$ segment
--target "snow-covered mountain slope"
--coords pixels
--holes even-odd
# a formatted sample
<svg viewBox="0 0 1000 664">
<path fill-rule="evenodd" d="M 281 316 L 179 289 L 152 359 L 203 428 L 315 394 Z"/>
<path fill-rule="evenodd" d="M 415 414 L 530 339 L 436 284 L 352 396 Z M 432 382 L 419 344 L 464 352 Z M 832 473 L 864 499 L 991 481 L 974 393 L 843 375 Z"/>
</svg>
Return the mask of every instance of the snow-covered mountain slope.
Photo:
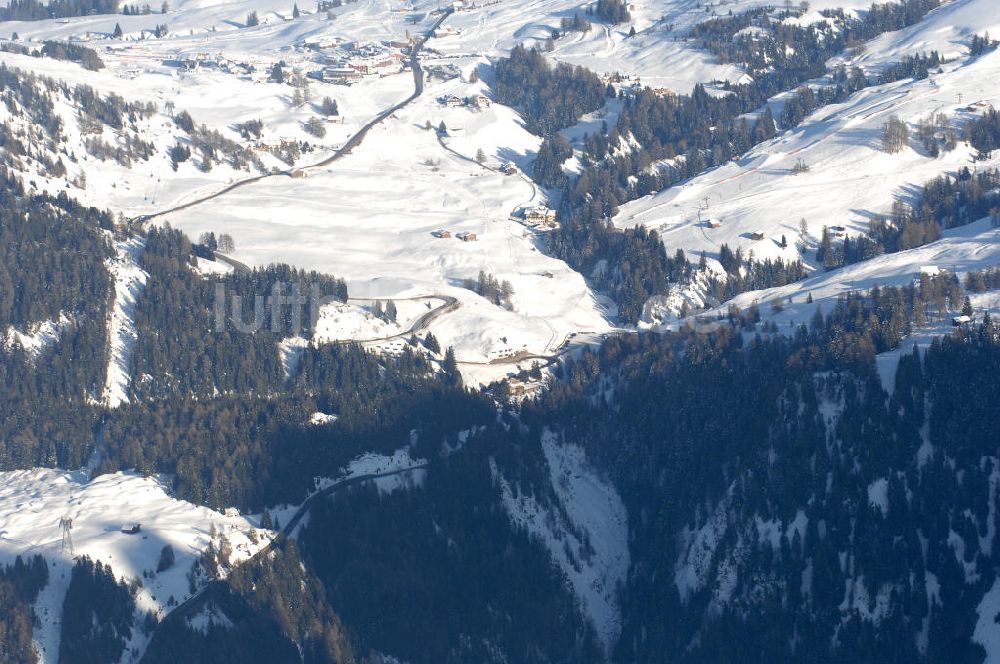
<svg viewBox="0 0 1000 664">
<path fill-rule="evenodd" d="M 193 49 L 217 40 L 230 45 L 239 45 L 250 53 L 308 37 L 324 37 L 331 33 L 325 12 L 317 14 L 315 3 L 299 3 L 280 0 L 245 0 L 233 1 L 201 0 L 176 0 L 167 2 L 167 14 L 161 14 L 163 3 L 150 3 L 154 13 L 136 15 L 106 14 L 36 21 L 9 21 L 5 24 L 25 39 L 63 39 L 96 40 L 110 38 L 116 24 L 122 25 L 123 33 L 122 42 L 138 41 L 151 36 L 156 24 L 166 24 L 174 37 L 192 39 L 188 43 Z M 337 22 L 335 30 L 339 33 L 367 33 L 370 39 L 380 39 L 390 34 L 405 23 L 405 12 L 394 12 L 383 3 L 368 0 L 363 2 L 347 3 L 334 10 Z M 301 18 L 317 20 L 292 23 L 292 13 L 296 4 L 300 4 Z M 256 12 L 259 26 L 247 27 L 246 20 L 250 12 Z"/>
<path fill-rule="evenodd" d="M 236 239 L 236 258 L 253 266 L 281 261 L 346 277 L 353 295 L 402 297 L 446 294 L 459 298 L 461 306 L 433 322 L 430 329 L 457 352 L 468 379 L 491 380 L 517 367 L 508 357 L 553 355 L 573 333 L 610 331 L 615 310 L 564 264 L 545 256 L 546 236 L 529 231 L 511 219 L 522 207 L 546 202 L 546 193 L 519 176 L 503 176 L 495 169 L 510 161 L 529 174 L 540 139 L 526 132 L 517 113 L 495 104 L 481 111 L 445 106 L 440 99 L 490 93 L 472 74 L 489 75 L 488 61 L 522 42 L 541 44 L 582 6 L 568 0 L 550 3 L 519 1 L 464 6 L 447 17 L 419 58 L 428 74 L 422 95 L 373 128 L 351 154 L 319 169 L 305 168 L 329 156 L 373 117 L 413 93 L 412 75 L 406 71 L 345 86 L 305 77 L 308 101 L 296 100 L 294 86 L 266 81 L 268 68 L 283 62 L 291 76 L 317 75 L 340 43 L 404 39 L 427 32 L 436 20 L 433 1 L 391 8 L 377 2 L 353 2 L 333 10 L 334 20 L 310 7 L 293 20 L 290 6 L 265 0 L 236 4 L 193 1 L 172 3 L 166 15 L 104 16 L 12 23 L 23 46 L 48 38 L 75 38 L 97 49 L 107 68 L 90 73 L 71 63 L 0 52 L 0 61 L 67 81 L 80 80 L 102 92 L 157 104 L 157 113 L 141 124 L 141 135 L 158 149 L 150 159 L 125 166 L 88 157 L 70 109 L 64 109 L 68 148 L 80 157 L 65 179 L 87 173 L 86 191 L 73 191 L 90 204 L 108 205 L 128 216 L 154 213 L 200 199 L 265 169 L 304 168 L 306 178 L 271 177 L 156 220 L 178 226 L 195 237 L 203 231 L 228 232 Z M 660 231 L 669 250 L 715 253 L 721 244 L 752 247 L 755 257 L 797 257 L 794 241 L 779 248 L 781 234 L 794 239 L 804 217 L 813 242 L 824 224 L 859 230 L 908 186 L 966 163 L 969 152 L 963 147 L 933 159 L 912 148 L 894 156 L 879 153 L 878 134 L 890 114 L 914 123 L 933 113 L 947 113 L 957 128 L 969 115 L 957 100 L 989 102 L 998 95 L 989 88 L 1000 62 L 998 52 L 971 61 L 964 46 L 972 34 L 995 26 L 986 0 L 953 0 L 910 29 L 884 35 L 846 60 L 873 73 L 902 56 L 933 48 L 956 58 L 928 80 L 901 82 L 864 90 L 844 103 L 823 108 L 797 128 L 728 165 L 624 207 L 614 221 L 621 228 L 639 223 Z M 685 92 L 698 82 L 744 76 L 685 37 L 690 28 L 707 18 L 763 5 L 755 0 L 708 6 L 686 0 L 662 0 L 631 4 L 632 22 L 613 27 L 596 22 L 588 33 L 571 32 L 555 41 L 549 58 Z M 207 171 L 196 153 L 172 171 L 167 149 L 190 138 L 170 117 L 182 111 L 259 157 L 261 164 L 240 171 L 222 162 Z M 510 282 L 515 287 L 509 310 L 489 303 L 460 286 L 481 271 Z M 336 101 L 340 114 L 320 139 L 305 129 L 324 96 Z M 817 21 L 825 8 L 863 9 L 868 2 L 822 0 L 797 22 Z M 308 143 L 311 150 L 285 161 L 260 146 L 281 142 Z M 576 135 L 614 120 L 613 107 L 566 133 Z M 241 136 L 236 124 L 260 119 L 262 138 Z M 160 39 L 140 32 L 166 21 L 169 29 Z M 705 229 L 698 215 L 722 218 L 722 228 Z M 789 169 L 802 158 L 810 172 L 792 177 Z M 256 10 L 261 25 L 246 27 L 246 14 Z M 458 232 L 476 234 L 476 242 L 455 241 Z M 765 240 L 751 244 L 748 234 L 763 231 Z M 123 28 L 121 39 L 110 38 L 115 22 Z M 423 127 L 446 125 L 447 137 Z M 257 73 L 246 74 L 235 63 L 251 64 Z M 55 191 L 62 179 L 39 180 Z M 453 234 L 450 240 L 432 235 L 441 228 Z M 195 68 L 179 68 L 181 61 L 201 63 Z"/>
<path fill-rule="evenodd" d="M 557 500 L 554 504 L 539 500 L 536 496 L 517 492 L 494 465 L 494 476 L 500 489 L 504 505 L 512 522 L 540 539 L 574 591 L 597 630 L 609 653 L 621 631 L 619 593 L 625 582 L 629 566 L 627 512 L 615 488 L 601 478 L 589 464 L 583 449 L 577 445 L 561 442 L 556 434 L 547 430 L 542 436 L 541 443 L 550 476 L 551 487 Z"/>
<path fill-rule="evenodd" d="M 609 27 L 596 21 L 588 33 L 572 32 L 556 41 L 550 56 L 553 60 L 586 67 L 600 73 L 618 72 L 654 87 L 664 87 L 686 93 L 698 82 L 741 78 L 742 72 L 734 65 L 717 63 L 713 56 L 685 37 L 693 26 L 713 17 L 774 4 L 760 0 L 733 0 L 719 4 L 690 0 L 642 0 L 628 4 L 632 21 Z M 455 56 L 474 54 L 492 55 L 505 53 L 518 43 L 543 46 L 548 38 L 561 29 L 561 20 L 579 14 L 585 18 L 590 4 L 572 0 L 542 1 L 526 1 L 486 3 L 455 15 L 447 22 L 456 31 L 431 41 L 428 45 L 446 55 Z M 864 0 L 821 0 L 810 3 L 813 11 L 837 7 L 852 9 L 867 8 L 871 3 Z M 634 37 L 627 36 L 633 25 L 637 31 Z"/>
<path fill-rule="evenodd" d="M 522 130 L 516 113 L 495 105 L 480 112 L 442 106 L 437 99 L 447 95 L 469 96 L 489 91 L 483 84 L 466 82 L 483 59 L 430 56 L 422 59 L 426 69 L 446 73 L 428 80 L 423 95 L 372 130 L 354 153 L 301 179 L 270 178 L 220 198 L 162 218 L 195 236 L 206 230 L 230 233 L 236 239 L 236 258 L 254 266 L 280 261 L 346 277 L 353 296 L 427 296 L 441 293 L 459 297 L 462 305 L 432 328 L 444 345 L 454 345 L 474 380 L 503 376 L 512 367 L 488 363 L 520 353 L 541 355 L 553 352 L 575 331 L 607 331 L 607 305 L 567 266 L 544 255 L 546 241 L 509 218 L 526 205 L 543 203 L 543 193 L 520 176 L 502 176 L 496 169 L 508 161 L 528 170 L 539 139 Z M 102 93 L 156 103 L 158 112 L 140 125 L 140 134 L 157 148 L 152 158 L 125 166 L 88 157 L 72 109 L 62 109 L 68 150 L 81 156 L 65 178 L 35 179 L 54 191 L 81 173 L 87 173 L 86 189 L 73 192 L 86 202 L 110 206 L 128 216 L 146 214 L 192 201 L 260 172 L 257 166 L 241 171 L 219 163 L 206 172 L 197 153 L 172 171 L 167 149 L 189 139 L 170 117 L 182 111 L 260 157 L 264 169 L 286 169 L 290 165 L 256 146 L 277 140 L 311 145 L 294 163 L 305 167 L 326 157 L 380 111 L 406 98 L 414 89 L 410 72 L 366 80 L 347 88 L 307 78 L 310 102 L 293 106 L 293 87 L 206 66 L 181 72 L 175 64 L 188 57 L 217 62 L 248 62 L 262 72 L 280 61 L 302 74 L 320 71 L 327 56 L 305 45 L 402 38 L 428 28 L 430 5 L 407 12 L 388 11 L 379 3 L 353 3 L 338 10 L 335 22 L 308 12 L 292 22 L 264 12 L 271 5 L 240 4 L 239 11 L 258 10 L 262 26 L 182 34 L 179 27 L 204 22 L 209 15 L 220 21 L 236 7 L 178 4 L 165 18 L 179 17 L 166 38 L 133 41 L 129 25 L 151 17 L 93 17 L 17 24 L 21 44 L 31 46 L 33 39 L 89 35 L 107 66 L 100 72 L 86 72 L 75 64 L 9 53 L 0 53 L 0 61 L 68 82 L 81 80 Z M 510 311 L 489 303 L 460 286 L 483 271 L 514 286 Z M 335 100 L 340 113 L 321 140 L 305 131 L 304 122 L 317 115 L 317 102 L 327 96 Z M 237 131 L 236 123 L 260 119 L 264 125 L 262 139 L 248 140 Z M 121 18 L 125 39 L 109 41 L 107 33 Z M 449 126 L 447 139 L 423 128 L 427 122 Z M 431 233 L 443 227 L 453 238 L 440 240 Z M 460 232 L 474 233 L 475 243 L 455 239 Z M 447 68 L 458 64 L 463 76 L 451 79 Z M 487 158 L 482 166 L 474 162 L 480 150 Z"/>
<path fill-rule="evenodd" d="M 34 633 L 41 663 L 57 662 L 62 605 L 75 556 L 87 556 L 111 566 L 116 576 L 143 581 L 136 600 L 137 611 L 161 616 L 190 595 L 188 575 L 195 561 L 209 545 L 213 531 L 225 536 L 232 545 L 234 564 L 248 557 L 269 541 L 272 533 L 257 529 L 258 524 L 240 516 L 228 516 L 171 497 L 165 485 L 155 478 L 122 473 L 103 475 L 90 480 L 86 473 L 40 469 L 0 473 L 0 562 L 8 564 L 17 556 L 43 555 L 50 564 L 50 580 L 33 608 L 40 622 Z M 60 518 L 72 518 L 72 551 L 63 549 Z M 170 545 L 177 561 L 169 569 L 156 573 L 163 547 Z M 143 648 L 147 637 L 135 627 L 131 646 Z M 121 530 L 140 523 L 141 531 L 132 535 Z"/>
<path fill-rule="evenodd" d="M 522 207 L 541 200 L 538 190 L 520 177 L 504 175 L 494 169 L 509 159 L 527 166 L 527 153 L 534 150 L 538 139 L 518 128 L 516 117 L 509 109 L 495 106 L 482 111 L 442 107 L 437 98 L 449 94 L 468 96 L 481 89 L 479 85 L 453 81 L 432 83 L 420 98 L 368 134 L 362 147 L 328 167 L 308 171 L 308 176 L 299 180 L 273 179 L 167 216 L 165 220 L 194 236 L 210 229 L 233 234 L 240 259 L 257 266 L 280 260 L 345 277 L 352 297 L 407 297 L 436 294 L 458 296 L 463 306 L 437 321 L 432 329 L 443 345 L 454 345 L 461 361 L 485 362 L 526 349 L 539 355 L 555 350 L 567 335 L 578 330 L 606 331 L 605 310 L 579 274 L 544 254 L 545 235 L 532 232 L 510 217 Z M 461 286 L 463 279 L 475 279 L 481 270 L 512 283 L 514 291 L 511 311 L 495 306 Z M 443 121 L 449 129 L 447 139 L 424 127 L 428 121 L 436 128 Z M 479 149 L 486 153 L 485 167 L 474 162 Z M 461 233 L 473 233 L 476 241 L 462 242 Z M 439 229 L 450 231 L 450 239 L 435 236 Z"/>
<path fill-rule="evenodd" d="M 293 88 L 283 84 L 239 80 L 234 74 L 205 70 L 179 75 L 177 67 L 161 63 L 186 56 L 166 49 L 137 64 L 127 55 L 101 54 L 108 67 L 100 72 L 89 72 L 74 63 L 0 52 L 0 61 L 11 67 L 43 75 L 72 85 L 84 83 L 104 95 L 115 94 L 127 100 L 155 104 L 158 111 L 150 118 L 137 121 L 141 139 L 154 145 L 157 151 L 147 160 L 135 159 L 128 165 L 92 157 L 84 147 L 84 140 L 94 137 L 79 126 L 72 105 L 57 105 L 65 130 L 65 154 L 69 154 L 67 176 L 49 181 L 38 171 L 27 173 L 40 185 L 57 192 L 69 179 L 74 196 L 91 205 L 111 207 L 127 216 L 156 211 L 222 188 L 234 181 L 261 173 L 257 166 L 237 169 L 226 163 L 217 163 L 207 171 L 196 154 L 173 171 L 168 151 L 174 144 L 187 142 L 190 136 L 173 122 L 172 115 L 187 111 L 197 126 L 204 125 L 253 152 L 265 170 L 288 168 L 289 164 L 262 147 L 283 141 L 308 142 L 316 152 L 308 153 L 302 159 L 308 162 L 319 150 L 329 151 L 343 142 L 382 108 L 405 97 L 413 89 L 410 76 L 388 77 L 376 87 L 365 81 L 357 89 L 365 92 L 347 100 L 342 87 L 314 82 L 311 102 L 293 106 Z M 326 137 L 319 139 L 305 130 L 304 122 L 318 114 L 316 106 L 327 96 L 337 101 L 341 114 L 338 121 L 326 123 Z M 261 138 L 252 140 L 242 137 L 236 124 L 258 120 L 263 123 Z M 101 137 L 112 144 L 118 143 L 113 132 L 106 129 Z M 283 58 L 277 55 L 258 66 L 264 68 Z M 75 180 L 82 174 L 86 181 L 82 186 Z"/>
<path fill-rule="evenodd" d="M 12 326 L 0 335 L 0 347 L 8 351 L 16 345 L 29 352 L 32 356 L 36 356 L 47 347 L 59 339 L 63 330 L 71 321 L 69 317 L 64 314 L 59 319 L 40 322 L 36 323 L 26 330 L 19 330 Z"/>
<path fill-rule="evenodd" d="M 954 271 L 960 278 L 967 272 L 997 266 L 1000 262 L 1000 229 L 994 228 L 989 218 L 957 228 L 945 231 L 942 239 L 914 249 L 882 255 L 872 259 L 827 272 L 822 271 L 800 282 L 777 288 L 743 293 L 732 299 L 731 303 L 745 308 L 755 303 L 760 305 L 765 320 L 774 320 L 780 328 L 808 321 L 815 312 L 817 304 L 829 303 L 851 290 L 865 291 L 877 285 L 905 286 L 918 279 L 922 268 L 932 266 L 941 270 Z M 784 305 L 780 312 L 775 312 L 764 305 L 776 300 Z M 806 302 L 807 294 L 812 295 L 813 303 Z M 726 306 L 717 308 L 721 313 Z M 982 298 L 985 304 L 990 298 Z"/>
<path fill-rule="evenodd" d="M 820 108 L 799 126 L 754 149 L 739 160 L 707 172 L 693 180 L 624 206 L 614 221 L 619 228 L 641 224 L 660 232 L 668 248 L 717 256 L 721 244 L 752 250 L 756 258 L 800 258 L 796 245 L 801 219 L 806 221 L 810 246 L 818 240 L 822 226 L 843 226 L 851 236 L 866 230 L 873 215 L 888 213 L 895 199 L 907 200 L 911 189 L 938 175 L 970 165 L 971 148 L 961 142 L 956 150 L 932 158 L 914 141 L 899 154 L 886 154 L 881 147 L 882 126 L 895 115 L 912 127 L 930 116 L 944 113 L 957 131 L 974 115 L 969 104 L 1000 104 L 1000 89 L 994 84 L 1000 74 L 1000 51 L 970 58 L 967 46 L 971 34 L 1000 30 L 1000 21 L 990 0 L 963 0 L 945 5 L 915 27 L 879 37 L 859 57 L 846 60 L 846 65 L 858 65 L 873 73 L 904 56 L 936 49 L 954 59 L 924 81 L 905 80 L 860 91 L 845 102 Z M 795 174 L 792 169 L 800 158 L 809 168 L 808 172 Z M 708 218 L 719 219 L 722 227 L 708 228 Z M 759 231 L 765 239 L 754 242 L 750 236 Z M 779 247 L 782 234 L 788 239 L 788 247 Z"/>
<path fill-rule="evenodd" d="M 1000 51 L 971 56 L 969 46 L 972 36 L 1000 29 L 992 4 L 981 0 L 962 0 L 945 4 L 913 27 L 881 36 L 863 48 L 832 60 L 829 65 L 859 66 L 872 77 L 905 56 L 938 50 L 948 61 L 924 80 L 905 80 L 863 89 L 842 103 L 821 107 L 797 126 L 735 160 L 681 184 L 624 205 L 614 221 L 620 229 L 639 224 L 659 232 L 670 253 L 681 248 L 690 255 L 705 253 L 712 268 L 723 244 L 755 259 L 801 260 L 809 270 L 822 270 L 815 253 L 824 227 L 836 227 L 840 236 L 856 237 L 867 233 L 871 219 L 889 214 L 896 201 L 912 205 L 922 185 L 937 176 L 956 173 L 962 167 L 993 169 L 997 161 L 973 162 L 975 150 L 963 140 L 966 125 L 991 106 L 1000 105 L 1000 91 L 994 83 L 1000 70 Z M 885 283 L 904 284 L 925 264 L 964 270 L 995 266 L 998 257 L 991 255 L 988 223 L 972 229 L 957 229 L 940 243 L 823 274 L 785 288 L 743 294 L 733 301 L 742 307 L 779 298 L 804 303 L 775 315 L 779 323 L 809 318 L 815 306 L 803 302 L 808 291 L 817 302 L 849 290 Z M 690 287 L 650 301 L 650 310 L 676 314 L 683 299 L 694 305 L 711 302 L 698 280 Z M 919 124 L 933 123 L 939 136 L 951 130 L 959 139 L 956 149 L 931 156 L 916 135 Z M 883 127 L 893 116 L 907 123 L 911 140 L 901 151 L 889 155 L 882 146 Z M 777 118 L 788 95 L 783 93 L 769 103 Z"/>
<path fill-rule="evenodd" d="M 866 291 L 876 286 L 904 286 L 917 282 L 923 269 L 950 271 L 962 278 L 969 272 L 994 268 L 1000 264 L 1000 229 L 994 227 L 990 219 L 983 219 L 971 224 L 945 231 L 942 239 L 914 249 L 884 255 L 862 262 L 827 272 L 820 270 L 813 276 L 786 286 L 742 293 L 723 305 L 708 310 L 700 320 L 724 316 L 732 304 L 743 309 L 758 306 L 762 322 L 776 324 L 778 332 L 791 333 L 800 325 L 808 325 L 818 308 L 827 312 L 833 309 L 838 298 L 852 291 Z M 898 348 L 878 355 L 876 360 L 883 387 L 891 393 L 900 355 L 908 353 L 916 347 L 923 351 L 937 338 L 949 334 L 955 329 L 949 317 L 928 319 L 922 326 L 916 326 Z M 995 318 L 1000 315 L 1000 294 L 996 290 L 970 295 L 970 303 L 978 320 L 987 312 Z"/>
</svg>

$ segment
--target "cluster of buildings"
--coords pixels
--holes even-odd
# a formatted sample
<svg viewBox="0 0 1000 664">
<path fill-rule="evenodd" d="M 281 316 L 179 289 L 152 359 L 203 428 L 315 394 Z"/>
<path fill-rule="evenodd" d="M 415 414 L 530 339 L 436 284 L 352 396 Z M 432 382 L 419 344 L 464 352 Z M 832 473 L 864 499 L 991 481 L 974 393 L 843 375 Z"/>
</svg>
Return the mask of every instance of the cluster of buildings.
<svg viewBox="0 0 1000 664">
<path fill-rule="evenodd" d="M 463 98 L 453 95 L 447 95 L 439 98 L 439 103 L 448 108 L 456 108 L 466 106 L 476 110 L 484 110 L 490 108 L 492 101 L 484 95 L 479 94 Z"/>
<path fill-rule="evenodd" d="M 520 347 L 516 348 L 510 346 L 506 346 L 489 353 L 491 359 L 508 359 L 516 357 L 527 351 L 527 344 L 521 344 Z"/>
<path fill-rule="evenodd" d="M 525 209 L 523 215 L 524 223 L 530 227 L 551 228 L 557 227 L 557 218 L 556 211 L 544 206 L 533 206 Z"/>
<path fill-rule="evenodd" d="M 409 42 L 364 42 L 344 44 L 338 47 L 336 52 L 326 58 L 326 64 L 320 72 L 322 80 L 336 84 L 351 85 L 367 78 L 383 77 L 401 72 L 405 67 L 406 56 L 404 51 L 409 48 Z"/>
<path fill-rule="evenodd" d="M 255 152 L 276 154 L 298 146 L 297 139 L 281 137 L 283 138 L 269 138 L 259 140 L 252 148 Z"/>
<path fill-rule="evenodd" d="M 438 16 L 442 14 L 455 12 L 468 11 L 476 8 L 477 6 L 473 0 L 452 0 L 452 2 L 443 4 L 430 12 L 432 16 Z M 495 2 L 490 2 L 489 4 L 498 4 Z"/>
<path fill-rule="evenodd" d="M 473 242 L 478 240 L 476 233 L 470 232 L 458 232 L 454 237 L 465 242 Z M 452 234 L 450 230 L 446 229 L 438 229 L 431 234 L 440 239 L 448 239 L 452 238 Z"/>
<path fill-rule="evenodd" d="M 241 80 L 256 82 L 265 82 L 270 80 L 274 65 L 273 61 L 264 60 L 252 61 L 243 61 L 232 60 L 220 53 L 199 52 L 176 57 L 163 60 L 161 64 L 168 67 L 175 67 L 181 72 L 216 71 L 237 76 Z M 290 65 L 283 62 L 278 64 L 286 77 L 291 75 L 295 72 Z"/>
<path fill-rule="evenodd" d="M 433 37 L 437 38 L 441 38 L 449 36 L 456 36 L 460 34 L 460 31 L 449 25 L 442 25 L 436 29 L 433 33 Z"/>
<path fill-rule="evenodd" d="M 442 81 L 447 81 L 456 79 L 461 77 L 462 73 L 460 68 L 456 65 L 452 63 L 447 63 L 443 64 L 426 65 L 424 69 L 429 80 L 436 78 Z"/>
</svg>

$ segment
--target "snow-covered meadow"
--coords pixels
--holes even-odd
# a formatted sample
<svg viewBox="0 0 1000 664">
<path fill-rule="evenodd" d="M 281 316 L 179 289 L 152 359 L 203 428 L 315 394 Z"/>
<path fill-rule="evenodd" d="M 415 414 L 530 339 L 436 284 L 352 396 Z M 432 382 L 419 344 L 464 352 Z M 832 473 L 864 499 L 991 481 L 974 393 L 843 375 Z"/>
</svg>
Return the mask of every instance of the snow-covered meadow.
<svg viewBox="0 0 1000 664">
<path fill-rule="evenodd" d="M 33 607 L 40 623 L 35 632 L 36 647 L 44 664 L 57 661 L 62 605 L 75 557 L 86 556 L 109 565 L 117 576 L 131 582 L 137 579 L 143 582 L 136 599 L 137 611 L 161 616 L 192 594 L 187 576 L 194 562 L 209 545 L 213 531 L 229 540 L 232 546 L 232 560 L 235 565 L 250 556 L 269 541 L 273 533 L 259 529 L 257 519 L 224 514 L 173 498 L 163 479 L 127 473 L 106 474 L 91 479 L 85 470 L 68 472 L 46 469 L 0 472 L 0 564 L 10 564 L 16 556 L 43 555 L 49 564 L 49 581 Z M 168 569 L 155 573 L 164 547 L 169 545 L 175 553 L 175 564 Z M 64 549 L 60 521 L 64 517 L 72 518 L 72 551 Z M 144 647 L 146 637 L 136 628 L 130 646 Z M 122 532 L 136 524 L 142 527 L 135 535 Z"/>
</svg>

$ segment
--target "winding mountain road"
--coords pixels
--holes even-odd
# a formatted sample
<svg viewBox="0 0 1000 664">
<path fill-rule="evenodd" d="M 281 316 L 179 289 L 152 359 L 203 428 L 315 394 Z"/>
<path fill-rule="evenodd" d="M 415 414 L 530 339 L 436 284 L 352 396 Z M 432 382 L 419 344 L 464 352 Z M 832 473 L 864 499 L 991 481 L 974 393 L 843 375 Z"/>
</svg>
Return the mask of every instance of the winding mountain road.
<svg viewBox="0 0 1000 664">
<path fill-rule="evenodd" d="M 419 55 L 426 42 L 453 12 L 450 8 L 443 11 L 424 34 L 414 42 L 410 56 L 410 66 L 414 81 L 414 92 L 403 100 L 383 110 L 361 127 L 348 141 L 329 156 L 315 163 L 249 177 L 231 184 L 220 190 L 162 210 L 133 217 L 128 221 L 140 225 L 172 213 L 188 209 L 269 178 L 278 177 L 291 177 L 293 171 L 309 171 L 323 168 L 346 156 L 363 142 L 369 131 L 421 96 L 425 89 L 424 73 L 419 60 Z M 332 343 L 347 344 L 353 343 L 366 344 L 377 343 L 410 337 L 426 330 L 437 319 L 461 307 L 463 303 L 453 296 L 435 294 L 412 299 L 434 298 L 443 300 L 443 304 L 418 317 L 407 329 L 392 335 L 368 339 L 337 340 Z M 558 360 L 566 351 L 565 347 L 561 347 L 551 354 L 527 354 L 495 359 L 489 362 L 458 362 L 470 365 L 516 364 L 527 359 L 543 360 L 546 366 Z M 232 267 L 235 272 L 244 274 L 253 271 L 250 266 L 227 255 L 216 252 L 215 258 Z M 438 136 L 438 141 L 442 148 L 457 158 L 491 171 L 498 171 L 452 149 L 445 141 L 443 136 Z M 529 204 L 538 198 L 538 188 L 532 180 L 519 172 L 518 176 L 531 186 L 532 193 Z M 517 208 L 510 214 L 515 215 Z M 379 298 L 363 298 L 369 300 Z"/>
<path fill-rule="evenodd" d="M 453 296 L 436 293 L 432 295 L 401 298 L 348 298 L 348 301 L 362 302 L 383 301 L 393 300 L 397 302 L 436 299 L 442 300 L 442 304 L 424 313 L 420 316 L 404 330 L 391 335 L 366 339 L 354 339 L 334 340 L 329 343 L 345 345 L 356 343 L 361 344 L 384 342 L 403 338 L 407 338 L 424 331 L 436 320 L 442 316 L 460 308 L 463 303 Z M 252 272 L 249 266 L 226 255 L 216 252 L 214 257 L 219 261 L 229 265 L 233 268 L 234 272 L 245 274 Z"/>
<path fill-rule="evenodd" d="M 359 129 L 348 141 L 331 155 L 316 163 L 258 175 L 239 180 L 217 191 L 178 205 L 155 212 L 137 216 L 130 219 L 132 223 L 143 224 L 153 219 L 194 207 L 203 203 L 220 197 L 233 191 L 273 177 L 291 177 L 293 171 L 306 171 L 325 167 L 347 155 L 364 140 L 370 130 L 422 95 L 424 88 L 424 73 L 419 61 L 419 54 L 426 42 L 451 14 L 453 10 L 447 9 L 436 19 L 427 32 L 414 42 L 410 56 L 410 65 L 414 80 L 414 92 L 405 99 L 383 110 Z"/>
<path fill-rule="evenodd" d="M 408 298 L 348 298 L 356 300 L 371 301 L 377 300 L 384 301 L 392 299 L 396 301 L 436 299 L 443 299 L 443 304 L 428 311 L 416 319 L 406 330 L 387 336 L 368 339 L 355 339 L 335 340 L 330 343 L 345 345 L 356 343 L 360 344 L 384 342 L 410 337 L 427 329 L 433 321 L 446 314 L 456 310 L 462 306 L 461 302 L 455 297 L 441 294 L 436 294 L 429 296 L 423 296 Z"/>
</svg>

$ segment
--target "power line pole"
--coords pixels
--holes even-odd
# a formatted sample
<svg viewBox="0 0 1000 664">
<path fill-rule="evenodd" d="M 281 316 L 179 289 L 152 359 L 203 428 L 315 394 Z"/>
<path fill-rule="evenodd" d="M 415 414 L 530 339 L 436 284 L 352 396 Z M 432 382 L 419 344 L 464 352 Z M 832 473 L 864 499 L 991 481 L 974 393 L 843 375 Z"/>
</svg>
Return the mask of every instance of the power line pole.
<svg viewBox="0 0 1000 664">
<path fill-rule="evenodd" d="M 74 556 L 74 549 L 71 536 L 71 532 L 73 525 L 73 521 L 71 517 L 67 516 L 60 517 L 59 525 L 62 532 L 61 546 L 61 550 L 64 554 L 67 550 L 71 556 Z"/>
</svg>

